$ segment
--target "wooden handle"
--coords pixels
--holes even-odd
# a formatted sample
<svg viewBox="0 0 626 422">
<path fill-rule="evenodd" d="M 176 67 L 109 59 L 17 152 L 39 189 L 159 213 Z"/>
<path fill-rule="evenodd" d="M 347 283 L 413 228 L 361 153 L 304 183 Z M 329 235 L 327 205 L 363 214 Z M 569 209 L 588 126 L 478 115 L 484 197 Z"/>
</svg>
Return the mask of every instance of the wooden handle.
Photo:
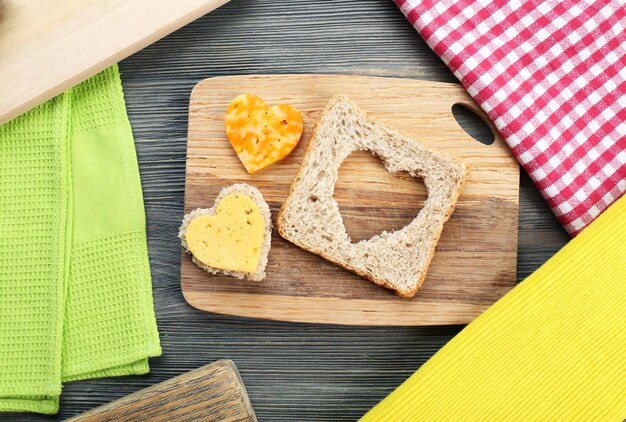
<svg viewBox="0 0 626 422">
<path fill-rule="evenodd" d="M 194 421 L 253 421 L 257 420 L 239 373 L 234 363 L 229 360 L 220 360 L 124 397 L 120 399 L 96 408 L 68 420 L 71 421 L 92 422 L 113 421 L 120 422 L 129 421 L 167 421 L 171 422 Z"/>
<path fill-rule="evenodd" d="M 0 56 L 2 60 L 2 75 L 0 85 L 0 125 L 154 42 L 168 34 L 227 2 L 229 0 L 191 0 L 181 1 L 149 0 L 64 0 L 60 1 L 0 0 Z"/>
</svg>

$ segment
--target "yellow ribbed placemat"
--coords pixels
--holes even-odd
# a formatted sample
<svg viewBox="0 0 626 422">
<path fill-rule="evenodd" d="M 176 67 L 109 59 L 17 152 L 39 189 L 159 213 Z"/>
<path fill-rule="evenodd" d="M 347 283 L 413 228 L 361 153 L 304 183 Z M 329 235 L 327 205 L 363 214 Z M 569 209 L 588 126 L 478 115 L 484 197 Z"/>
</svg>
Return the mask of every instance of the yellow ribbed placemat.
<svg viewBox="0 0 626 422">
<path fill-rule="evenodd" d="M 535 272 L 463 330 L 396 390 L 363 417 L 361 421 L 501 421 L 505 420 L 534 421 L 622 421 L 626 416 L 626 195 L 616 202 L 585 230 Z"/>
</svg>

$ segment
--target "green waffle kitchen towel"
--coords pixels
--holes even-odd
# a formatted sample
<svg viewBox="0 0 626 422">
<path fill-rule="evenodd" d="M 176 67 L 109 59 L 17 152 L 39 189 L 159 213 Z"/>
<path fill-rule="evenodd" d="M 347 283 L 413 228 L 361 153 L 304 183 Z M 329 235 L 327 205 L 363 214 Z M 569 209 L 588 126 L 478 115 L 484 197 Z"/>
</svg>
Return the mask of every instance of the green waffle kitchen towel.
<svg viewBox="0 0 626 422">
<path fill-rule="evenodd" d="M 148 357 L 160 355 L 161 351 L 153 306 L 146 239 L 144 207 L 132 132 L 128 121 L 117 65 L 99 74 L 12 121 L 0 127 L 0 411 L 26 411 L 52 414 L 57 412 L 62 382 L 97 377 L 148 373 Z"/>
</svg>

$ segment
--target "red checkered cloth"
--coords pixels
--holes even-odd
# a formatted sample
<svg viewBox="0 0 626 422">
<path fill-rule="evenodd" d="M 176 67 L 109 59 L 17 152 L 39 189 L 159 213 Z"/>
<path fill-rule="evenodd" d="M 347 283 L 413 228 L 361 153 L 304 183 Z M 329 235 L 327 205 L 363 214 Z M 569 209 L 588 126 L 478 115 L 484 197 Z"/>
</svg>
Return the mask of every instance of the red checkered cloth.
<svg viewBox="0 0 626 422">
<path fill-rule="evenodd" d="M 395 0 L 398 6 L 436 54 L 440 56 L 471 95 L 493 121 L 520 162 L 536 184 L 554 212 L 569 233 L 574 237 L 626 191 L 626 0 L 586 1 L 581 0 L 517 1 L 495 0 Z"/>
</svg>

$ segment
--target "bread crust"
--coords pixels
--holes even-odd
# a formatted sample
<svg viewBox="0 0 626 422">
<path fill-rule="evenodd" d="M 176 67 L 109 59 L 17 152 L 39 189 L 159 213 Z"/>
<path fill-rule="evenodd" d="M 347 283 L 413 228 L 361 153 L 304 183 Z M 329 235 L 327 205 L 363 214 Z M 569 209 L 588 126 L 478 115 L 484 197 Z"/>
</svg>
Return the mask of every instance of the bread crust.
<svg viewBox="0 0 626 422">
<path fill-rule="evenodd" d="M 405 289 L 395 285 L 385 279 L 365 271 L 328 253 L 322 249 L 304 243 L 296 236 L 291 235 L 286 229 L 286 213 L 291 207 L 297 185 L 305 175 L 307 169 L 304 164 L 308 162 L 318 146 L 318 133 L 328 114 L 339 101 L 347 101 L 353 108 L 357 110 L 370 122 L 375 126 L 386 128 L 384 124 L 371 117 L 345 96 L 339 95 L 332 97 L 321 112 L 313 129 L 308 146 L 303 158 L 301 166 L 297 175 L 292 182 L 289 193 L 278 214 L 276 223 L 279 234 L 284 238 L 297 246 L 321 257 L 376 284 L 394 291 L 400 298 L 413 298 L 423 284 L 426 277 L 428 268 L 431 262 L 445 222 L 449 219 L 453 212 L 461 192 L 466 183 L 469 172 L 469 167 L 467 163 L 437 150 L 438 155 L 445 156 L 447 160 L 463 166 L 464 170 L 454 192 L 444 216 L 439 223 L 432 241 L 428 250 L 421 274 L 411 288 Z M 395 132 L 400 132 L 394 129 Z"/>
</svg>

